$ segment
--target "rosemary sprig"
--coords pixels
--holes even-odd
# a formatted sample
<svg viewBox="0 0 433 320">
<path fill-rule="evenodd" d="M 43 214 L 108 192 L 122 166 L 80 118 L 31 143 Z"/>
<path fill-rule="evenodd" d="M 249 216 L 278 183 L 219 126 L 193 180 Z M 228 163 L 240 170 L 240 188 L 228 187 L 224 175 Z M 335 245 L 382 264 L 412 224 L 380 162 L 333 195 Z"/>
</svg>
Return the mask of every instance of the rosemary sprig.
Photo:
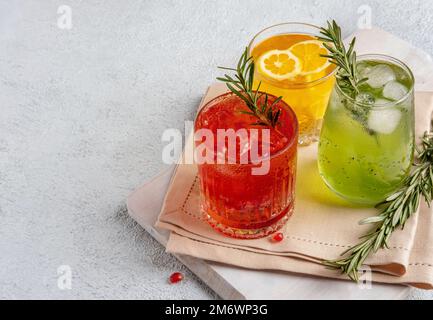
<svg viewBox="0 0 433 320">
<path fill-rule="evenodd" d="M 368 80 L 368 78 L 361 78 L 357 70 L 357 56 L 354 48 L 356 41 L 355 37 L 352 39 L 347 50 L 342 40 L 341 29 L 337 24 L 335 20 L 331 22 L 327 21 L 327 28 L 321 28 L 319 32 L 323 35 L 317 38 L 322 41 L 329 52 L 329 54 L 321 56 L 328 58 L 330 62 L 338 67 L 336 77 L 340 88 L 347 94 L 352 97 L 354 97 L 360 92 L 359 87 L 361 84 Z"/>
<path fill-rule="evenodd" d="M 322 41 L 329 52 L 329 54 L 320 56 L 328 58 L 330 62 L 337 66 L 336 78 L 338 85 L 344 93 L 353 99 L 357 100 L 357 97 L 360 92 L 360 86 L 369 79 L 365 77 L 362 78 L 357 69 L 357 55 L 354 49 L 356 41 L 356 36 L 352 39 L 347 50 L 342 40 L 341 29 L 338 25 L 335 20 L 327 21 L 327 28 L 320 28 L 321 37 L 317 38 Z M 375 133 L 368 126 L 368 115 L 371 108 L 367 103 L 359 105 L 358 104 L 344 99 L 342 102 L 345 107 L 351 114 L 353 119 L 357 121 L 361 124 L 368 134 L 375 135 Z M 360 101 L 362 102 L 362 97 Z"/>
<path fill-rule="evenodd" d="M 252 57 L 248 57 L 247 47 L 238 62 L 236 69 L 234 68 L 218 67 L 222 69 L 236 72 L 234 76 L 226 74 L 222 77 L 216 79 L 225 82 L 229 90 L 243 100 L 250 111 L 240 111 L 243 113 L 251 115 L 257 118 L 255 125 L 269 126 L 270 127 L 275 128 L 278 122 L 280 114 L 280 109 L 274 110 L 274 106 L 283 98 L 281 96 L 277 98 L 269 105 L 268 95 L 259 91 L 261 82 L 258 85 L 257 89 L 253 91 L 254 73 L 254 63 Z"/>
<path fill-rule="evenodd" d="M 329 267 L 336 269 L 340 269 L 342 273 L 347 275 L 353 280 L 358 281 L 358 270 L 369 255 L 382 248 L 388 248 L 387 242 L 394 231 L 398 228 L 402 229 L 407 221 L 418 209 L 420 197 L 424 199 L 429 206 L 433 196 L 433 134 L 425 132 L 422 140 L 421 149 L 417 149 L 418 159 L 414 164 L 414 169 L 401 188 L 379 205 L 382 209 L 381 213 L 377 216 L 364 219 L 359 224 L 374 224 L 374 228 L 368 233 L 361 237 L 362 241 L 342 253 L 343 258 L 331 261 L 325 261 L 324 264 Z"/>
</svg>

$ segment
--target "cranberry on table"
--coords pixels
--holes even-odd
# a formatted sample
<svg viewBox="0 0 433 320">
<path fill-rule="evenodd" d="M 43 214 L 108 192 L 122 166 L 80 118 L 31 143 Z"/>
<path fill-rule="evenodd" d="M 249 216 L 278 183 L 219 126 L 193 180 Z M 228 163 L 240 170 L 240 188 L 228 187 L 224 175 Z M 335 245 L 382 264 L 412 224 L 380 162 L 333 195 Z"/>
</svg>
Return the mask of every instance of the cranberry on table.
<svg viewBox="0 0 433 320">
<path fill-rule="evenodd" d="M 178 272 L 174 272 L 176 273 L 171 274 L 169 279 L 170 283 L 175 284 L 173 283 L 177 283 L 183 280 L 184 277 L 182 273 Z"/>
<path fill-rule="evenodd" d="M 275 234 L 274 234 L 272 238 L 273 241 L 276 242 L 281 242 L 284 238 L 284 237 L 283 233 L 279 232 Z"/>
</svg>

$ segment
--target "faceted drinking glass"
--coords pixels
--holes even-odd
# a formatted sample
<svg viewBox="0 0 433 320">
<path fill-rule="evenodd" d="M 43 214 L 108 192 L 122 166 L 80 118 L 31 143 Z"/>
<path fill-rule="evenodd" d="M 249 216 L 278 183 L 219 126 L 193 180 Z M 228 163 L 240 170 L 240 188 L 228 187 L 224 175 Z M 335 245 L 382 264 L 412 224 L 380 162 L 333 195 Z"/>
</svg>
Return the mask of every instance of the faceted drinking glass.
<svg viewBox="0 0 433 320">
<path fill-rule="evenodd" d="M 195 123 L 195 137 L 196 155 L 203 151 L 203 144 L 207 147 L 206 161 L 198 161 L 198 176 L 200 180 L 201 209 L 205 218 L 213 228 L 226 235 L 236 238 L 247 239 L 263 237 L 279 229 L 288 219 L 293 212 L 296 165 L 298 126 L 296 116 L 287 104 L 281 101 L 275 105 L 281 112 L 279 123 L 274 129 L 254 124 L 258 121 L 255 117 L 241 112 L 248 110 L 244 102 L 233 93 L 227 93 L 210 101 L 199 111 Z M 240 133 L 233 138 L 236 152 L 235 156 L 228 154 L 230 139 L 223 136 L 222 132 Z M 261 160 L 260 164 L 252 155 L 254 147 Z M 269 95 L 269 103 L 274 102 L 276 97 Z"/>
</svg>

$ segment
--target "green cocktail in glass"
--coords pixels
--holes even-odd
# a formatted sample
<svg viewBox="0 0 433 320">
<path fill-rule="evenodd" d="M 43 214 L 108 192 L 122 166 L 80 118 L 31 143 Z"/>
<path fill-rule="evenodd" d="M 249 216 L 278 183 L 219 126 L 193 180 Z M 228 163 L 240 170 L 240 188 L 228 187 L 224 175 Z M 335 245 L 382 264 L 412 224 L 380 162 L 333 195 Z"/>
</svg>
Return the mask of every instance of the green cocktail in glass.
<svg viewBox="0 0 433 320">
<path fill-rule="evenodd" d="M 352 202 L 371 205 L 382 201 L 399 187 L 408 174 L 412 163 L 414 147 L 414 79 L 410 69 L 402 62 L 389 56 L 379 55 L 364 55 L 358 57 L 357 69 L 363 78 L 368 76 L 369 80 L 361 85 L 359 94 L 355 97 L 348 96 L 336 82 L 325 115 L 319 143 L 318 163 L 321 176 L 329 187 L 336 193 Z"/>
</svg>

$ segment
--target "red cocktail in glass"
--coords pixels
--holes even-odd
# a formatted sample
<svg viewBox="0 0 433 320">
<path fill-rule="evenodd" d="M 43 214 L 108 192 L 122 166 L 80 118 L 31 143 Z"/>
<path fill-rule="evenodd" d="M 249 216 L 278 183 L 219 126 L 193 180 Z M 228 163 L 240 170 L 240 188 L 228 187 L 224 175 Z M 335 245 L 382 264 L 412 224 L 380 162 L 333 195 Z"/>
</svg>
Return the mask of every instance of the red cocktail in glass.
<svg viewBox="0 0 433 320">
<path fill-rule="evenodd" d="M 244 102 L 233 93 L 227 93 L 210 101 L 200 110 L 195 123 L 195 134 L 196 156 L 199 148 L 202 157 L 198 164 L 201 195 L 201 208 L 207 220 L 213 228 L 231 237 L 246 239 L 263 237 L 278 230 L 293 213 L 298 129 L 298 124 L 295 114 L 286 103 L 280 101 L 273 107 L 281 110 L 278 124 L 273 128 L 257 124 L 257 118 L 241 111 L 249 111 Z M 247 135 L 237 135 L 235 139 L 225 138 L 221 141 L 221 132 L 230 132 L 242 132 Z M 268 105 L 275 101 L 275 97 L 268 94 Z M 204 146 L 213 152 L 203 152 Z M 235 147 L 231 149 L 230 142 L 234 141 Z M 209 139 L 209 133 L 213 134 L 213 139 Z M 236 151 L 235 156 L 229 151 Z M 207 130 L 207 136 L 202 135 Z"/>
</svg>

